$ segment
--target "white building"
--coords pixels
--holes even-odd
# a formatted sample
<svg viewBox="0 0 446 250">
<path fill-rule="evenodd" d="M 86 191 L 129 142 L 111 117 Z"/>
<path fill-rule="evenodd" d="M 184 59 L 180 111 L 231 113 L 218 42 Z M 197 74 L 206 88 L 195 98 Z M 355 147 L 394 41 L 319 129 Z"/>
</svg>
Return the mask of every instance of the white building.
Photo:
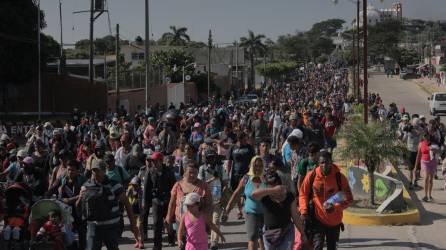
<svg viewBox="0 0 446 250">
<path fill-rule="evenodd" d="M 371 5 L 368 6 L 367 9 L 368 25 L 376 25 L 376 24 L 390 19 L 401 20 L 402 20 L 402 4 L 400 3 L 395 3 L 392 8 L 388 9 L 379 9 Z M 362 27 L 363 21 L 363 11 L 360 11 L 360 18 L 359 23 L 360 27 Z M 356 22 L 354 22 L 354 26 L 356 26 Z"/>
</svg>

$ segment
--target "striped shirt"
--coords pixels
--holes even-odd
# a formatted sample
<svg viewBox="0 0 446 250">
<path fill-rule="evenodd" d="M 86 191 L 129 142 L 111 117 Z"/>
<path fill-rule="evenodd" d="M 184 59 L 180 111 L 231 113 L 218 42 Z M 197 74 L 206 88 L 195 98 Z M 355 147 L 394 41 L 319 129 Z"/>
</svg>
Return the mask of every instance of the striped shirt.
<svg viewBox="0 0 446 250">
<path fill-rule="evenodd" d="M 96 190 L 94 189 L 100 190 L 102 186 L 104 192 L 108 193 L 107 198 L 109 202 L 109 208 L 104 209 L 104 213 L 105 217 L 99 221 L 88 221 L 89 223 L 93 223 L 99 225 L 97 226 L 104 225 L 108 225 L 115 224 L 119 222 L 121 216 L 121 212 L 119 208 L 119 196 L 124 193 L 123 187 L 118 181 L 111 180 L 107 176 L 100 186 L 91 179 L 85 182 L 83 186 L 89 190 Z M 94 203 L 95 207 L 97 205 L 103 208 L 104 204 L 101 205 Z"/>
</svg>

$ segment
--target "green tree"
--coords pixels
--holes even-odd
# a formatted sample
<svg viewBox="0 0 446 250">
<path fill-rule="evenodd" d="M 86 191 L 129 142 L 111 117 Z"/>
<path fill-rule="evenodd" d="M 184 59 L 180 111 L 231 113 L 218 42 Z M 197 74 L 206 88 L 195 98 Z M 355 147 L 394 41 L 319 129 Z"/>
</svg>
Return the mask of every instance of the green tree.
<svg viewBox="0 0 446 250">
<path fill-rule="evenodd" d="M 275 63 L 270 63 L 263 65 L 258 65 L 256 68 L 259 73 L 263 76 L 275 80 L 279 80 L 283 79 L 283 75 L 284 76 L 291 73 L 296 70 L 297 66 L 298 66 L 297 63 L 293 62 L 279 62 Z"/>
<path fill-rule="evenodd" d="M 391 127 L 389 122 L 371 121 L 369 123 L 365 124 L 361 115 L 357 114 L 356 116 L 351 116 L 348 121 L 343 126 L 338 136 L 344 142 L 340 143 L 339 152 L 344 159 L 360 159 L 364 161 L 368 171 L 370 196 L 370 204 L 375 206 L 375 184 L 374 173 L 381 162 L 388 160 L 395 165 L 403 154 L 404 155 L 407 150 L 404 144 L 401 144 L 397 138 L 395 131 Z"/>
<path fill-rule="evenodd" d="M 399 21 L 395 20 L 389 20 L 382 22 L 378 25 L 370 26 L 369 29 L 368 44 L 369 54 L 373 61 L 380 58 L 387 56 L 391 57 L 395 59 L 398 57 L 398 52 L 399 50 L 398 45 L 401 41 L 403 36 L 403 26 Z"/>
<path fill-rule="evenodd" d="M 296 60 L 294 61 L 303 60 L 305 61 L 310 59 L 311 57 L 309 50 L 310 43 L 305 33 L 301 32 L 294 35 L 289 34 L 285 35 L 279 37 L 277 41 L 277 48 L 282 58 L 288 60 Z"/>
<path fill-rule="evenodd" d="M 412 65 L 418 62 L 419 58 L 418 53 L 416 50 L 412 49 L 401 48 L 396 51 L 395 60 L 397 61 L 401 68 L 403 68 L 409 65 Z"/>
<path fill-rule="evenodd" d="M 178 28 L 175 26 L 170 26 L 170 32 L 167 32 L 163 34 L 161 39 L 166 45 L 177 46 L 184 46 L 190 41 L 190 37 L 186 34 L 188 29 L 186 27 L 182 27 Z"/>
<path fill-rule="evenodd" d="M 333 43 L 333 41 L 329 38 L 324 37 L 321 37 L 314 39 L 309 48 L 311 51 L 312 58 L 316 58 L 324 54 L 328 55 L 331 54 L 336 47 Z"/>
<path fill-rule="evenodd" d="M 263 40 L 265 37 L 263 34 L 255 35 L 253 31 L 249 30 L 249 32 L 248 37 L 244 37 L 240 38 L 240 46 L 245 48 L 246 49 L 250 59 L 250 81 L 248 85 L 249 89 L 253 87 L 255 87 L 255 56 L 265 52 L 266 51 L 266 47 L 263 42 Z"/>
<path fill-rule="evenodd" d="M 2 0 L 0 4 L 0 81 L 4 87 L 6 83 L 23 83 L 32 79 L 37 75 L 37 63 L 38 59 L 37 44 L 37 24 L 38 10 L 35 1 L 30 1 Z M 40 11 L 41 28 L 46 28 L 44 13 Z M 42 50 L 42 65 L 45 65 L 45 56 Z"/>
<path fill-rule="evenodd" d="M 320 22 L 314 24 L 311 29 L 308 33 L 310 37 L 321 37 L 321 36 L 329 38 L 329 37 L 336 36 L 337 34 L 342 28 L 345 23 L 345 20 L 339 19 L 330 19 Z"/>
<path fill-rule="evenodd" d="M 124 54 L 120 54 L 119 59 L 119 82 L 120 88 L 125 87 L 127 83 L 127 82 L 130 78 L 131 73 L 130 70 L 131 63 L 126 63 L 124 59 Z M 113 89 L 115 88 L 116 74 L 116 66 L 109 66 L 106 71 L 107 77 L 107 84 L 109 88 Z"/>
</svg>

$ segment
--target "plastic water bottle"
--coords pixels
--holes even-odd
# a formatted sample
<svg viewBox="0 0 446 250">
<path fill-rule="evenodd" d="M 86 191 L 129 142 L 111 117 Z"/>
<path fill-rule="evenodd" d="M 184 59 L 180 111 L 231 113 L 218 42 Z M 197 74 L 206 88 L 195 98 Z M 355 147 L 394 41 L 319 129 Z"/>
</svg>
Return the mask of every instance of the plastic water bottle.
<svg viewBox="0 0 446 250">
<path fill-rule="evenodd" d="M 211 191 L 214 201 L 219 201 L 221 197 L 221 184 L 220 180 L 213 180 L 211 184 Z"/>
<path fill-rule="evenodd" d="M 325 204 L 329 203 L 334 204 L 343 202 L 345 198 L 345 195 L 343 191 L 340 191 L 338 192 L 332 196 L 326 201 L 323 203 Z"/>
</svg>

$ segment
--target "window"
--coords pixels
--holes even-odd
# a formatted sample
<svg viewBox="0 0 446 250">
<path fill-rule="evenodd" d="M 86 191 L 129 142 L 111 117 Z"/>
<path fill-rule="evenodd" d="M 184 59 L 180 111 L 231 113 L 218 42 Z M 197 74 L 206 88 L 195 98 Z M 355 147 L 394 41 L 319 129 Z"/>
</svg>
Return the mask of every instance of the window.
<svg viewBox="0 0 446 250">
<path fill-rule="evenodd" d="M 131 53 L 131 56 L 132 60 L 138 60 L 138 54 L 136 53 Z"/>
<path fill-rule="evenodd" d="M 446 101 L 446 94 L 436 94 L 435 96 L 435 100 L 438 101 Z"/>
<path fill-rule="evenodd" d="M 145 54 L 143 53 L 139 53 L 139 60 L 144 60 L 145 58 Z"/>
</svg>

